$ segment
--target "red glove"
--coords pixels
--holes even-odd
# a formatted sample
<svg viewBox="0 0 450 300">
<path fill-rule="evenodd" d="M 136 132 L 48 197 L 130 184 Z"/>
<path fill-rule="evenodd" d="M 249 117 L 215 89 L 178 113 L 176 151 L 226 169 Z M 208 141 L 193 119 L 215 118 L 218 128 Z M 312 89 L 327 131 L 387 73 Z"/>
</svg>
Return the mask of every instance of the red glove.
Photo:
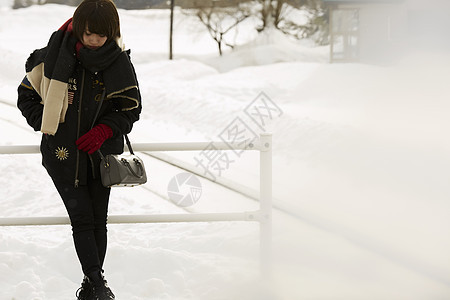
<svg viewBox="0 0 450 300">
<path fill-rule="evenodd" d="M 94 127 L 88 132 L 79 138 L 76 142 L 78 149 L 91 154 L 98 150 L 107 139 L 112 137 L 113 133 L 112 129 L 108 126 L 104 124 L 99 124 Z"/>
</svg>

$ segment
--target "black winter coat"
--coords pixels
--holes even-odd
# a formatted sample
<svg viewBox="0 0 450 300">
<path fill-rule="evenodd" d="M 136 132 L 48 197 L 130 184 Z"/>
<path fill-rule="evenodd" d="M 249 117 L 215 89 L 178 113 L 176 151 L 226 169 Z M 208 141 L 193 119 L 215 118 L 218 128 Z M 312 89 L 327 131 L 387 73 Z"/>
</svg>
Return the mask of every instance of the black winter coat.
<svg viewBox="0 0 450 300">
<path fill-rule="evenodd" d="M 104 86 L 101 72 L 92 73 L 78 63 L 72 76 L 69 80 L 68 90 L 69 94 L 69 104 L 64 123 L 60 123 L 55 136 L 43 134 L 40 148 L 42 155 L 42 164 L 54 180 L 72 183 L 76 186 L 87 184 L 87 172 L 93 172 L 94 177 L 99 177 L 100 156 L 96 153 L 90 155 L 78 149 L 75 143 L 77 139 L 86 133 L 91 129 Z M 129 133 L 132 129 L 134 122 L 138 120 L 142 107 L 139 93 L 139 107 L 123 112 L 120 106 L 120 98 L 104 99 L 98 118 L 94 124 L 106 124 L 113 130 L 113 137 L 105 141 L 100 150 L 104 155 L 111 154 L 121 154 L 124 148 L 123 135 Z M 18 107 L 29 124 L 35 131 L 39 131 L 41 127 L 43 107 L 41 98 L 25 77 L 18 89 Z"/>
</svg>

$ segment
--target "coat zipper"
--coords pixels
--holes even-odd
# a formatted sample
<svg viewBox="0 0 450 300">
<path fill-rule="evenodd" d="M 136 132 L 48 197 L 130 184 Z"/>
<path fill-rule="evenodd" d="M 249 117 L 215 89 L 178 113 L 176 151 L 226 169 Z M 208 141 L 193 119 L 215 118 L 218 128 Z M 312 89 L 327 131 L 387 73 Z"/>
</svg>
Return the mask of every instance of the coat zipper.
<svg viewBox="0 0 450 300">
<path fill-rule="evenodd" d="M 96 179 L 94 168 L 94 162 L 92 156 L 93 155 L 88 154 L 89 158 L 91 162 L 91 167 L 93 179 Z"/>
<path fill-rule="evenodd" d="M 82 101 L 84 89 L 85 73 L 85 71 L 83 67 L 82 77 L 81 88 L 79 102 L 78 113 L 77 136 L 77 140 L 79 139 L 80 135 L 81 114 L 82 110 Z M 78 179 L 79 171 L 80 151 L 77 147 L 76 171 L 75 169 L 75 188 L 78 188 L 79 184 L 79 177 Z"/>
<path fill-rule="evenodd" d="M 91 154 L 88 154 L 91 164 L 91 167 L 93 179 L 96 179 L 94 167 L 94 162 Z M 95 123 L 93 123 L 91 127 L 91 129 L 93 128 L 94 124 Z M 95 72 L 95 75 L 99 74 L 97 73 L 99 72 Z M 97 120 L 92 121 L 95 122 Z M 98 79 L 98 78 L 99 77 L 95 78 Z M 99 105 L 101 104 L 96 104 Z"/>
</svg>

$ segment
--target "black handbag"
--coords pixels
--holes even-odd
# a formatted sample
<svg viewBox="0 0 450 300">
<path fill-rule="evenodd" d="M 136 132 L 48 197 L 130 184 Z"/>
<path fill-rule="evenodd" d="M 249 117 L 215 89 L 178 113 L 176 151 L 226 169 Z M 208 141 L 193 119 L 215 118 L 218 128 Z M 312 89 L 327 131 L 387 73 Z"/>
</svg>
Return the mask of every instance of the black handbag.
<svg viewBox="0 0 450 300">
<path fill-rule="evenodd" d="M 111 154 L 104 156 L 100 150 L 97 151 L 101 158 L 100 169 L 100 175 L 103 186 L 108 187 L 132 187 L 144 184 L 147 182 L 147 178 L 143 160 L 134 154 L 131 144 L 127 135 L 124 135 L 130 154 L 121 154 L 119 155 Z M 97 118 L 105 96 L 106 91 L 104 89 L 91 127 L 92 129 Z"/>
</svg>

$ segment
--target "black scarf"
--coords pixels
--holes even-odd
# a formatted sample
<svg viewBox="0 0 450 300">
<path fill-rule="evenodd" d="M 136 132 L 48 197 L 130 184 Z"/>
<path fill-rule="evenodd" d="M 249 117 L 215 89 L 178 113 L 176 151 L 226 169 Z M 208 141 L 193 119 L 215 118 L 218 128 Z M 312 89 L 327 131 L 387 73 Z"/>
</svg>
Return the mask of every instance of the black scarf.
<svg viewBox="0 0 450 300">
<path fill-rule="evenodd" d="M 85 47 L 81 48 L 78 54 L 78 58 L 81 62 L 84 67 L 93 73 L 105 70 L 109 65 L 115 61 L 122 51 L 115 42 L 111 41 L 107 41 L 101 48 L 94 50 Z"/>
</svg>

